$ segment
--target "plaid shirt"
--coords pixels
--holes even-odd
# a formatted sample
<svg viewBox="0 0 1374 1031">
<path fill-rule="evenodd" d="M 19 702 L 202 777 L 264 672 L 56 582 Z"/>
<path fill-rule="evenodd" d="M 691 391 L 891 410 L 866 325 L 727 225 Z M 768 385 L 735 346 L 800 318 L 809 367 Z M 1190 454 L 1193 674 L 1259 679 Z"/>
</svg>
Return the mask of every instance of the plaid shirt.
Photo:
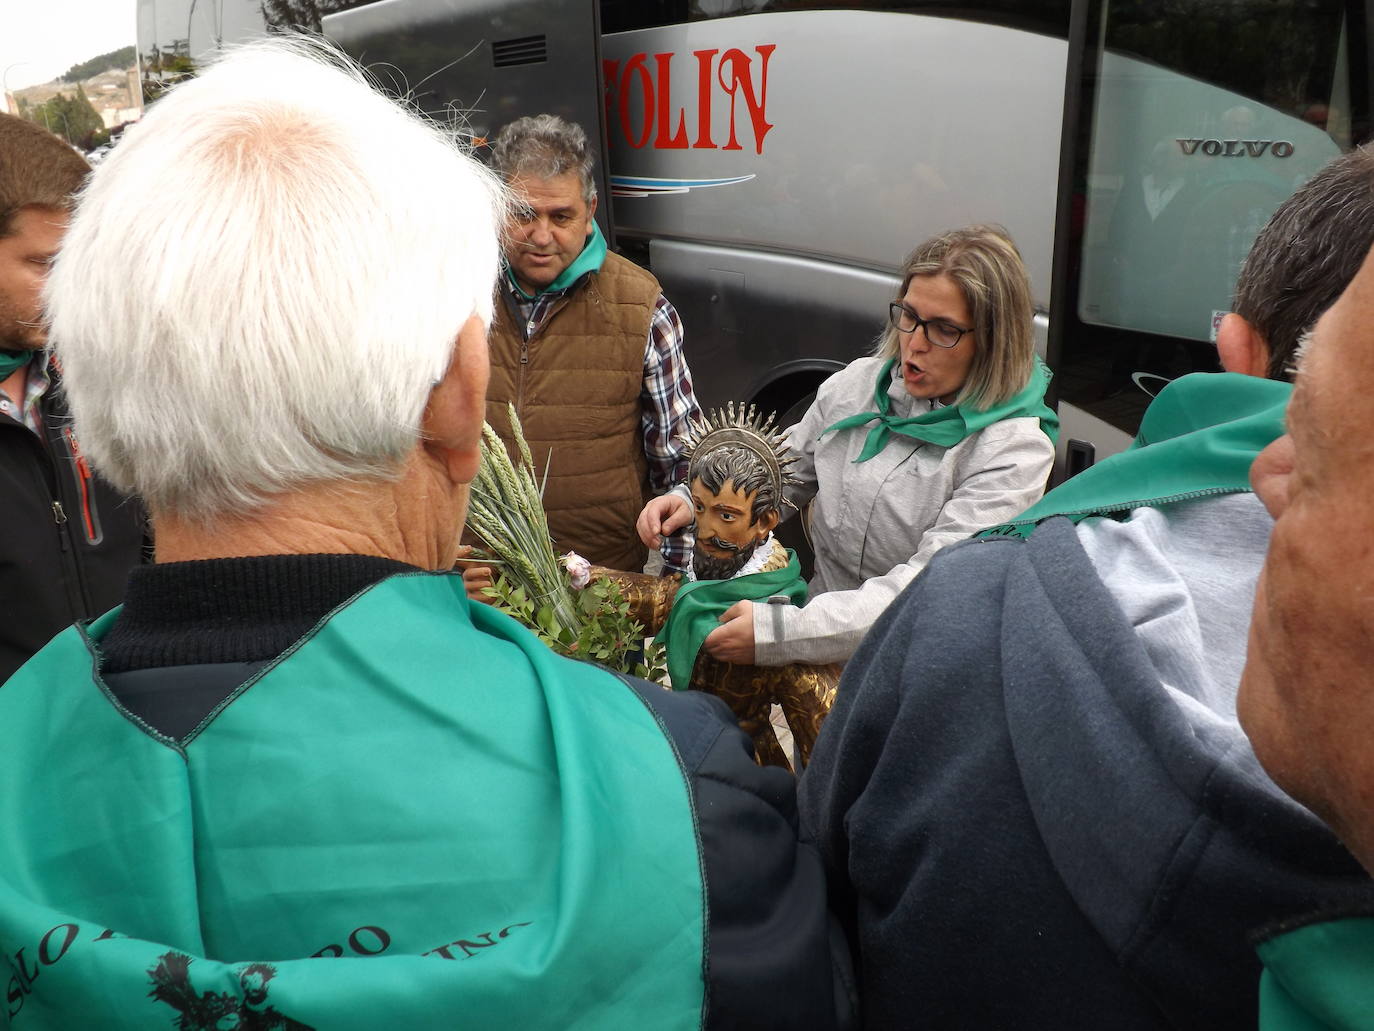
<svg viewBox="0 0 1374 1031">
<path fill-rule="evenodd" d="M 39 403 L 50 388 L 51 380 L 44 354 L 39 354 L 30 362 L 25 380 L 25 393 L 21 407 L 16 408 L 14 399 L 9 397 L 4 391 L 0 389 L 0 411 L 24 425 L 37 434 L 42 435 L 42 418 Z"/>
<path fill-rule="evenodd" d="M 661 293 L 655 305 L 646 342 L 643 383 L 640 396 L 642 433 L 651 489 L 661 495 L 686 478 L 687 462 L 682 456 L 681 440 L 692 422 L 703 418 L 694 394 L 691 375 L 683 350 L 684 330 L 677 311 Z M 524 322 L 524 337 L 529 340 L 543 330 L 563 292 L 540 294 L 531 301 L 512 288 L 508 276 L 502 276 L 509 295 L 516 305 Z M 663 540 L 664 573 L 683 572 L 689 567 L 693 540 L 686 532 Z"/>
</svg>

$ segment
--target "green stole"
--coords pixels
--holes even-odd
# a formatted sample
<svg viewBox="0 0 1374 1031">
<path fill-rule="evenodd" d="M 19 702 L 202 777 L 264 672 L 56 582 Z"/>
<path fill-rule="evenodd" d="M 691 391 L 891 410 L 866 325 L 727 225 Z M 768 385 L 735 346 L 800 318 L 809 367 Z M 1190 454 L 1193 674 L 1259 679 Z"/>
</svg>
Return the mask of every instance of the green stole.
<svg viewBox="0 0 1374 1031">
<path fill-rule="evenodd" d="M 1374 918 L 1359 914 L 1301 925 L 1258 944 L 1255 948 L 1264 964 L 1259 986 L 1259 1031 L 1331 1031 L 1338 1028 L 1368 1027 L 1370 1013 L 1374 1011 L 1374 981 L 1369 972 L 1374 969 Z"/>
<path fill-rule="evenodd" d="M 948 448 L 958 443 L 970 435 L 1004 419 L 1035 416 L 1039 419 L 1041 428 L 1053 443 L 1057 441 L 1059 422 L 1057 414 L 1043 402 L 1052 374 L 1037 357 L 1026 386 L 1006 402 L 980 410 L 961 402 L 933 409 L 915 417 L 902 418 L 891 416 L 892 399 L 889 393 L 897 360 L 893 357 L 881 366 L 875 387 L 874 402 L 877 410 L 846 417 L 823 430 L 821 435 L 838 430 L 859 427 L 876 420 L 878 424 L 869 432 L 863 448 L 855 463 L 865 462 L 880 452 L 894 433 Z"/>
<path fill-rule="evenodd" d="M 456 574 L 402 574 L 376 584 L 334 612 L 179 743 L 159 736 L 115 705 L 93 668 L 114 613 L 61 634 L 0 689 L 0 783 L 0 952 L 10 960 L 6 1007 L 12 1027 L 134 1029 L 178 1026 L 178 1010 L 240 1019 L 235 1026 L 337 1029 L 486 1027 L 700 1028 L 704 1007 L 705 899 L 692 789 L 656 716 L 628 685 L 598 667 L 558 657 L 512 620 L 483 605 L 469 605 Z M 266 1000 L 254 987 L 268 975 Z"/>
<path fill-rule="evenodd" d="M 1134 509 L 1211 495 L 1249 491 L 1249 468 L 1259 451 L 1284 432 L 1284 416 L 1292 384 L 1233 373 L 1193 373 L 1169 383 L 1151 403 L 1143 418 L 1139 434 L 1127 450 L 1094 465 L 1047 493 L 1038 503 L 1010 522 L 980 531 L 976 536 L 1029 536 L 1040 522 L 1062 514 L 1076 523 L 1090 516 L 1110 515 L 1125 516 Z"/>
<path fill-rule="evenodd" d="M 719 625 L 719 616 L 732 605 L 741 600 L 762 601 L 775 595 L 785 595 L 797 606 L 806 600 L 807 586 L 801 575 L 800 565 L 795 553 L 788 549 L 788 564 L 782 569 L 738 576 L 728 580 L 701 580 L 685 583 L 678 590 L 667 620 L 655 640 L 665 646 L 672 685 L 677 690 L 687 689 L 698 652 L 706 636 Z"/>
</svg>

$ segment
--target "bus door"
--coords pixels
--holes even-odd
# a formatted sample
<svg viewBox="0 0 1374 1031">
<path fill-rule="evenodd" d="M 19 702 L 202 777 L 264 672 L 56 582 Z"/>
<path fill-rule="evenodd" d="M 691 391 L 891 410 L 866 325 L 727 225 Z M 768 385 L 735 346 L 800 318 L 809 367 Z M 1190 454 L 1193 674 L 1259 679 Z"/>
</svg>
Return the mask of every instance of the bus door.
<svg viewBox="0 0 1374 1031">
<path fill-rule="evenodd" d="M 1245 0 L 1224 4 L 1200 0 L 1161 5 L 1151 0 L 1079 0 L 1072 32 L 1082 58 L 1070 61 L 1069 117 L 1064 136 L 1049 347 L 1059 400 L 1070 474 L 1129 442 L 1152 395 L 1168 380 L 1190 372 L 1216 369 L 1215 328 L 1231 306 L 1237 275 L 1255 236 L 1278 206 L 1330 159 L 1369 136 L 1368 32 L 1364 4 L 1337 0 Z"/>
</svg>

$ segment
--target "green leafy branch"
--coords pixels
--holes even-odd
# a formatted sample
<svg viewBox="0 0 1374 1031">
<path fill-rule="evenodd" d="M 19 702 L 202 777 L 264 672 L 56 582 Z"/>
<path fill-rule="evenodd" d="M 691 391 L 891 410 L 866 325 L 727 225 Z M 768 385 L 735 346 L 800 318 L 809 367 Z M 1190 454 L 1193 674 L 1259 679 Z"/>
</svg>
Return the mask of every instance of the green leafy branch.
<svg viewBox="0 0 1374 1031">
<path fill-rule="evenodd" d="M 507 408 L 520 460 L 517 467 L 491 425 L 484 425 L 481 467 L 471 486 L 468 524 L 483 543 L 487 554 L 473 557 L 490 562 L 494 570 L 493 586 L 485 590 L 495 607 L 514 617 L 557 653 L 599 663 L 611 669 L 659 681 L 667 671 L 663 647 L 650 641 L 644 648 L 643 661 L 631 661 L 646 637 L 644 628 L 630 616 L 630 607 L 619 584 L 598 578 L 579 591 L 573 587 L 563 561 L 555 554 L 542 503 L 544 480 L 536 482 L 531 455 L 513 405 Z"/>
</svg>

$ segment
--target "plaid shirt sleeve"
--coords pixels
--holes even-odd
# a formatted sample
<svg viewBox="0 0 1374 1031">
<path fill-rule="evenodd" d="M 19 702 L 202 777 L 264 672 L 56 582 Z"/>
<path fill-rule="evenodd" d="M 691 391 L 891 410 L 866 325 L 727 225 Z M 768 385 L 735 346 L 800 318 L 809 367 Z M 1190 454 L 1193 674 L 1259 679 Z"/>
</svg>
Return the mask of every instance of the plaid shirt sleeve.
<svg viewBox="0 0 1374 1031">
<path fill-rule="evenodd" d="M 664 493 L 686 477 L 687 463 L 681 456 L 680 440 L 691 422 L 703 418 L 694 394 L 691 375 L 683 350 L 683 327 L 677 311 L 660 293 L 651 321 L 646 346 L 642 395 L 642 432 L 651 488 L 658 494 Z M 662 549 L 667 573 L 685 571 L 691 547 L 691 538 L 684 533 L 665 540 Z"/>
</svg>

